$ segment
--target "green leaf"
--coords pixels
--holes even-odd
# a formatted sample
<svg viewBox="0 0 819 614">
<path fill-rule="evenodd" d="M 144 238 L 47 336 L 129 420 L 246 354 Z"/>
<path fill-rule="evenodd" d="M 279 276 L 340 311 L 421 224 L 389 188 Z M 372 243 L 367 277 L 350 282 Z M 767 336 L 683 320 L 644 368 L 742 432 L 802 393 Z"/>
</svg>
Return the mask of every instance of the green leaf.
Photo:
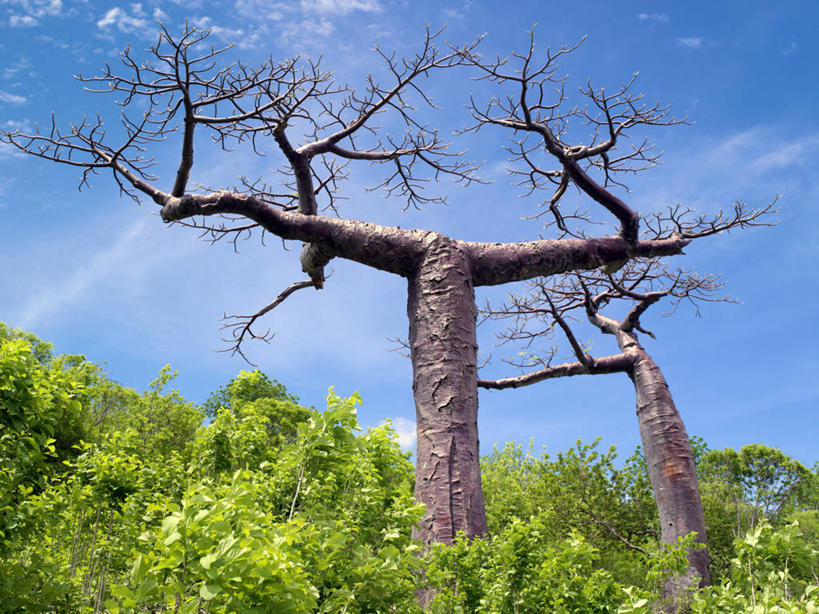
<svg viewBox="0 0 819 614">
<path fill-rule="evenodd" d="M 204 584 L 201 588 L 199 593 L 202 598 L 207 601 L 211 600 L 219 594 L 222 590 L 221 586 L 214 584 Z"/>
</svg>

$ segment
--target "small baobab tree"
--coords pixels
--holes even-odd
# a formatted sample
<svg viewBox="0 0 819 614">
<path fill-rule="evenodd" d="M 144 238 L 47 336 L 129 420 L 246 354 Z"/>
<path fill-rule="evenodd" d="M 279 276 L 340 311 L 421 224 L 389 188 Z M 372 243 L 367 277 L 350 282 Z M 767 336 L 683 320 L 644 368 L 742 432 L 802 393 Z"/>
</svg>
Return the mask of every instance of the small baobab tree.
<svg viewBox="0 0 819 614">
<path fill-rule="evenodd" d="M 704 301 L 728 301 L 732 299 L 717 294 L 723 285 L 718 277 L 671 269 L 656 259 L 634 259 L 614 274 L 599 271 L 570 273 L 553 278 L 531 280 L 528 294 L 510 297 L 505 304 L 484 310 L 487 318 L 513 321 L 500 335 L 503 343 L 512 342 L 524 345 L 523 359 L 509 361 L 525 371 L 522 375 L 495 380 L 478 380 L 478 386 L 489 389 L 517 388 L 554 378 L 588 374 L 625 373 L 635 387 L 638 424 L 650 481 L 658 511 L 661 543 L 673 544 L 681 537 L 693 532 L 702 547 L 688 551 L 689 567 L 684 575 L 670 579 L 665 588 L 667 595 L 675 599 L 696 581 L 701 587 L 710 583 L 706 530 L 695 465 L 686 429 L 660 368 L 640 342 L 638 334 L 656 337 L 641 325 L 641 317 L 650 307 L 663 301 L 670 302 L 673 310 L 683 301 L 697 306 Z M 593 356 L 575 332 L 577 312 L 603 334 L 615 336 L 620 353 L 604 356 Z M 532 351 L 535 343 L 553 334 L 558 328 L 565 337 L 576 360 L 558 364 L 553 363 L 557 347 L 541 355 Z M 628 547 L 646 552 L 604 523 L 600 523 Z M 623 302 L 629 307 L 624 316 L 607 315 L 604 310 L 616 313 Z"/>
</svg>

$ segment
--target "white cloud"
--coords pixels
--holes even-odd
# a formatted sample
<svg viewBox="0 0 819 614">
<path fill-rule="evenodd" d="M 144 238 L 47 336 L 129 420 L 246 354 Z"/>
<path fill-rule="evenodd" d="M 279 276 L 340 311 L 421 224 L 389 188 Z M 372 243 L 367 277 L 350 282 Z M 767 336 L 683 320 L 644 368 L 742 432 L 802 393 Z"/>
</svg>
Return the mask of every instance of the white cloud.
<svg viewBox="0 0 819 614">
<path fill-rule="evenodd" d="M 650 21 L 654 21 L 660 23 L 669 23 L 669 19 L 668 15 L 664 14 L 656 13 L 641 13 L 637 16 L 639 20 Z"/>
<path fill-rule="evenodd" d="M 354 11 L 371 12 L 380 12 L 383 10 L 378 0 L 301 0 L 300 5 L 303 11 L 308 14 L 333 15 L 346 15 Z"/>
<path fill-rule="evenodd" d="M 1 3 L 14 7 L 15 11 L 9 16 L 9 25 L 12 27 L 30 27 L 38 25 L 39 19 L 45 16 L 56 16 L 61 14 L 62 10 L 62 0 L 6 0 Z"/>
<path fill-rule="evenodd" d="M 685 47 L 693 49 L 701 49 L 705 41 L 704 37 L 681 37 L 676 39 L 679 46 Z"/>
<path fill-rule="evenodd" d="M 0 124 L 0 128 L 5 131 L 12 131 L 19 130 L 23 132 L 27 132 L 32 130 L 31 124 L 30 120 L 25 120 L 21 121 L 10 119 Z"/>
<path fill-rule="evenodd" d="M 12 14 L 9 19 L 9 26 L 14 27 L 32 27 L 38 25 L 39 21 L 30 15 L 26 15 Z"/>
<path fill-rule="evenodd" d="M 788 56 L 793 54 L 797 51 L 798 45 L 799 44 L 795 41 L 789 44 L 786 48 L 782 50 L 782 55 L 787 57 Z"/>
<path fill-rule="evenodd" d="M 402 448 L 407 450 L 415 448 L 417 437 L 417 427 L 416 422 L 402 417 L 398 417 L 391 420 L 393 429 L 398 435 L 398 440 L 399 444 Z"/>
<path fill-rule="evenodd" d="M 21 71 L 28 71 L 29 76 L 34 76 L 35 73 L 31 70 L 32 66 L 31 62 L 26 57 L 20 56 L 16 63 L 5 67 L 2 73 L 4 79 L 14 79 Z"/>
<path fill-rule="evenodd" d="M 0 103 L 15 105 L 24 105 L 27 101 L 27 97 L 15 94 L 14 94 L 0 90 Z"/>
<path fill-rule="evenodd" d="M 751 170 L 758 172 L 780 169 L 791 166 L 798 166 L 810 155 L 811 159 L 819 148 L 819 135 L 809 135 L 793 142 L 783 142 L 777 143 L 764 154 L 753 160 L 750 165 Z"/>
<path fill-rule="evenodd" d="M 192 21 L 196 27 L 204 29 L 210 29 L 211 33 L 216 36 L 229 43 L 233 43 L 243 47 L 248 46 L 247 40 L 248 38 L 255 40 L 256 38 L 252 33 L 249 38 L 242 28 L 232 28 L 215 24 L 214 20 L 208 16 L 196 18 Z"/>
<path fill-rule="evenodd" d="M 319 37 L 325 38 L 332 34 L 335 30 L 335 26 L 330 20 L 323 18 L 317 19 L 306 19 L 300 22 L 287 22 L 281 30 L 280 36 L 282 41 L 290 46 L 301 47 L 304 40 Z"/>
<path fill-rule="evenodd" d="M 791 166 L 799 166 L 809 159 L 819 150 L 819 134 L 813 133 L 803 134 L 797 137 L 789 138 L 780 134 L 772 126 L 758 126 L 735 134 L 727 138 L 713 148 L 707 157 L 707 163 L 711 165 L 744 167 L 749 173 L 756 174 Z M 764 143 L 765 147 L 760 149 L 760 143 Z"/>
<path fill-rule="evenodd" d="M 106 30 L 111 26 L 116 27 L 120 32 L 129 33 L 148 27 L 148 21 L 145 19 L 141 4 L 137 3 L 131 5 L 131 14 L 119 7 L 110 8 L 101 19 L 97 21 L 98 28 Z"/>
<path fill-rule="evenodd" d="M 292 3 L 280 2 L 270 2 L 266 0 L 238 0 L 236 3 L 236 10 L 243 15 L 252 17 L 256 19 L 266 19 L 274 21 L 279 21 L 290 16 L 298 10 L 298 5 Z"/>
</svg>

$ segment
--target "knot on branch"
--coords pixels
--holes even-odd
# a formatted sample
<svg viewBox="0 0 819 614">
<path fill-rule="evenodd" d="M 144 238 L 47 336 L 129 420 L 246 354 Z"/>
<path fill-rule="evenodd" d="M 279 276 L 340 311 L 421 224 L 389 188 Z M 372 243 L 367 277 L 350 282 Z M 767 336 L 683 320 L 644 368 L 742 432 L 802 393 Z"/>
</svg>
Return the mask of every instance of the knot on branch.
<svg viewBox="0 0 819 614">
<path fill-rule="evenodd" d="M 323 288 L 325 278 L 324 273 L 324 266 L 335 256 L 329 250 L 315 243 L 304 243 L 300 257 L 302 269 L 311 279 L 315 288 L 319 289 Z"/>
<path fill-rule="evenodd" d="M 164 222 L 171 222 L 176 221 L 190 217 L 199 212 L 199 207 L 192 195 L 185 195 L 180 197 L 173 196 L 169 196 L 164 199 L 162 208 L 160 213 L 161 217 Z"/>
</svg>

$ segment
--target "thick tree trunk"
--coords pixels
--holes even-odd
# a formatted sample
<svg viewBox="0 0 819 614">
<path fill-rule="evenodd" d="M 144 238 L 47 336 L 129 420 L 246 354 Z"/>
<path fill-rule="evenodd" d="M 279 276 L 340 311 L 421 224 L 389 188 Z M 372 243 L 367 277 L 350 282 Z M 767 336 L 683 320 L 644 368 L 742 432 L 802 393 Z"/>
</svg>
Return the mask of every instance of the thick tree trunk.
<svg viewBox="0 0 819 614">
<path fill-rule="evenodd" d="M 688 437 L 682 420 L 675 406 L 667 384 L 658 366 L 630 334 L 633 344 L 630 350 L 637 352 L 634 367 L 629 373 L 635 387 L 637 396 L 637 413 L 643 448 L 652 487 L 657 505 L 661 529 L 661 542 L 669 544 L 676 542 L 677 538 L 693 532 L 697 533 L 696 541 L 706 545 L 706 533 L 703 510 L 699 492 L 696 471 Z M 666 595 L 674 600 L 696 581 L 700 587 L 710 584 L 709 563 L 707 548 L 688 551 L 689 567 L 683 577 L 673 578 L 666 586 Z"/>
<path fill-rule="evenodd" d="M 408 302 L 409 329 L 418 438 L 417 445 L 416 497 L 426 505 L 426 512 L 417 529 L 417 535 L 425 544 L 435 541 L 450 543 L 460 530 L 470 537 L 486 534 L 487 528 L 480 473 L 477 425 L 477 374 L 476 307 L 468 257 L 458 242 L 430 232 L 427 239 L 423 259 L 409 279 Z"/>
</svg>

